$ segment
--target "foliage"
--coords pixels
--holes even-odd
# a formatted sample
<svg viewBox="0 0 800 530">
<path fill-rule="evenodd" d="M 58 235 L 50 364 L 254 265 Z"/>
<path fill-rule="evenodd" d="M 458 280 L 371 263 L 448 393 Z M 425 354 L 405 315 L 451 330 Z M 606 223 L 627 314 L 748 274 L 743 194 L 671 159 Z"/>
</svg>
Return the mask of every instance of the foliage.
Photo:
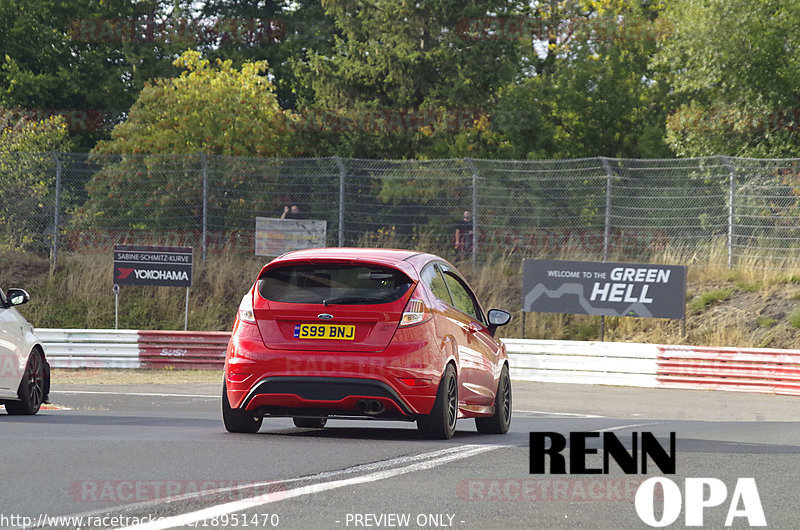
<svg viewBox="0 0 800 530">
<path fill-rule="evenodd" d="M 483 39 L 472 41 L 455 31 L 460 21 L 492 12 L 501 15 L 511 12 L 515 4 L 496 0 L 427 0 L 420 2 L 398 2 L 394 0 L 378 0 L 368 3 L 351 0 L 322 0 L 327 14 L 335 20 L 337 31 L 332 50 L 310 50 L 307 59 L 296 61 L 296 71 L 303 85 L 310 88 L 310 94 L 300 99 L 299 112 L 307 114 L 331 111 L 352 114 L 367 110 L 379 112 L 389 109 L 402 116 L 433 109 L 445 109 L 451 116 L 466 112 L 484 111 L 495 90 L 512 79 L 518 68 L 517 44 L 512 41 Z M 310 154 L 337 154 L 341 156 L 400 158 L 415 157 L 440 138 L 450 138 L 462 127 L 429 127 L 409 119 L 401 127 L 355 126 L 349 130 L 326 128 L 303 131 L 302 136 Z"/>
<path fill-rule="evenodd" d="M 243 63 L 240 71 L 234 68 L 231 61 L 217 61 L 214 67 L 197 52 L 186 51 L 173 64 L 185 68 L 179 77 L 156 80 L 145 87 L 132 107 L 126 120 L 115 127 L 111 135 L 111 140 L 99 142 L 93 152 L 126 154 L 149 153 L 173 154 L 203 152 L 207 154 L 259 156 L 278 156 L 290 153 L 289 122 L 291 115 L 283 111 L 278 104 L 273 85 L 266 75 L 267 65 L 265 61 Z"/>
<path fill-rule="evenodd" d="M 69 151 L 71 144 L 67 134 L 66 122 L 63 117 L 53 116 L 39 121 L 22 119 L 15 121 L 10 121 L 3 119 L 0 123 L 0 152 L 8 154 L 13 153 L 39 153 L 49 151 Z M 0 116 L 1 120 L 7 116 Z"/>
<path fill-rule="evenodd" d="M 74 145 L 82 152 L 109 138 L 113 125 L 127 119 L 134 103 L 162 97 L 157 79 L 174 77 L 179 71 L 172 61 L 188 48 L 215 64 L 218 59 L 233 69 L 269 60 L 270 100 L 305 117 L 291 130 L 289 152 L 306 155 L 337 155 L 361 158 L 412 158 L 471 157 L 482 158 L 656 157 L 718 155 L 769 157 L 799 156 L 800 132 L 796 90 L 800 76 L 798 53 L 800 13 L 790 1 L 598 0 L 533 1 L 467 0 L 422 0 L 417 2 L 336 0 L 230 0 L 58 1 L 0 0 L 0 113 L 41 119 L 63 113 Z M 453 126 L 432 126 L 414 115 L 429 110 L 466 111 L 470 117 Z M 359 121 L 359 112 L 396 112 L 370 126 Z M 216 146 L 209 140 L 199 144 L 232 153 L 221 126 L 209 131 L 222 137 Z M 197 146 L 165 142 L 175 152 L 188 152 Z M 349 117 L 329 124 L 319 116 L 331 113 Z M 236 126 L 230 134 L 249 135 L 249 129 Z M 223 104 L 238 107 L 236 98 L 226 98 Z M 386 125 L 399 115 L 402 127 Z M 262 153 L 277 152 L 268 143 Z"/>
<path fill-rule="evenodd" d="M 800 309 L 796 309 L 790 313 L 787 319 L 790 325 L 794 328 L 800 328 Z"/>
<path fill-rule="evenodd" d="M 99 140 L 107 139 L 113 126 L 124 118 L 148 80 L 176 75 L 173 59 L 187 49 L 201 52 L 210 60 L 231 60 L 236 67 L 248 62 L 267 60 L 272 64 L 276 92 L 283 108 L 292 108 L 304 88 L 294 75 L 293 63 L 302 59 L 310 47 L 323 52 L 330 47 L 335 27 L 318 0 L 264 2 L 259 0 L 212 0 L 200 3 L 187 0 L 146 0 L 137 2 L 81 0 L 66 2 L 55 0 L 1 0 L 0 9 L 0 105 L 13 113 L 45 117 L 52 114 L 63 114 L 78 148 L 87 152 Z"/>
<path fill-rule="evenodd" d="M 53 114 L 64 115 L 76 146 L 83 151 L 90 149 L 98 139 L 106 138 L 113 123 L 126 113 L 147 79 L 174 73 L 171 62 L 185 44 L 129 31 L 137 20 L 142 26 L 147 21 L 161 20 L 172 7 L 171 2 L 152 0 L 137 2 L 81 0 L 66 2 L 58 0 L 1 0 L 0 6 L 0 105 L 14 114 L 32 115 L 38 119 Z"/>
<path fill-rule="evenodd" d="M 44 233 L 49 232 L 44 239 L 49 239 L 52 234 L 53 218 L 53 199 L 55 191 L 55 163 L 49 151 L 67 151 L 70 145 L 65 120 L 60 117 L 51 117 L 40 121 L 20 120 L 14 123 L 0 123 L 0 249 L 29 249 L 42 250 Z"/>
<path fill-rule="evenodd" d="M 292 115 L 279 107 L 272 84 L 266 75 L 267 65 L 264 61 L 243 64 L 240 70 L 233 67 L 231 61 L 218 61 L 214 67 L 197 52 L 187 51 L 174 62 L 185 69 L 179 77 L 157 80 L 143 89 L 125 121 L 115 127 L 110 141 L 101 141 L 94 150 L 95 160 L 104 167 L 87 184 L 89 200 L 75 222 L 88 226 L 139 228 L 188 227 L 202 226 L 202 166 L 209 163 L 200 156 L 188 157 L 172 156 L 181 153 L 202 153 L 209 155 L 282 156 L 290 153 Z M 243 161 L 212 175 L 215 187 L 232 190 L 241 187 L 249 162 Z M 268 195 L 269 189 L 263 188 L 258 193 Z M 256 194 L 249 199 L 257 202 L 260 195 Z M 131 155 L 119 157 L 112 154 Z"/>
<path fill-rule="evenodd" d="M 671 32 L 660 48 L 654 62 L 673 88 L 679 104 L 668 120 L 667 141 L 679 156 L 727 155 L 761 157 L 795 157 L 800 155 L 800 132 L 797 108 L 797 87 L 800 82 L 800 57 L 797 53 L 800 39 L 797 29 L 800 24 L 800 13 L 794 3 L 783 0 L 764 0 L 756 2 L 745 0 L 698 2 L 691 0 L 670 0 L 661 15 Z"/>
<path fill-rule="evenodd" d="M 720 289 L 703 293 L 697 296 L 689 302 L 688 307 L 691 311 L 698 312 L 704 309 L 715 302 L 727 300 L 732 296 L 734 290 L 730 288 Z"/>
<path fill-rule="evenodd" d="M 332 18 L 326 14 L 321 0 L 281 0 L 265 2 L 261 0 L 209 0 L 200 4 L 198 18 L 220 27 L 220 31 L 211 32 L 208 39 L 200 43 L 196 49 L 209 59 L 233 60 L 234 65 L 267 59 L 271 67 L 270 71 L 278 100 L 284 109 L 296 109 L 299 99 L 310 97 L 309 87 L 299 79 L 295 70 L 295 65 L 306 60 L 311 49 L 318 53 L 329 54 L 332 49 L 334 36 L 338 31 Z M 187 8 L 198 6 L 196 2 L 187 2 Z"/>
<path fill-rule="evenodd" d="M 505 135 L 492 126 L 490 113 L 484 113 L 476 118 L 470 125 L 450 135 L 439 135 L 434 138 L 430 145 L 419 157 L 424 158 L 452 158 L 465 157 L 491 159 L 504 159 L 513 158 L 514 148 Z M 422 133 L 428 134 L 427 130 Z"/>
<path fill-rule="evenodd" d="M 756 326 L 768 328 L 776 325 L 778 321 L 774 318 L 766 315 L 761 315 L 756 318 Z"/>
<path fill-rule="evenodd" d="M 663 141 L 668 86 L 657 82 L 649 61 L 659 37 L 658 13 L 654 8 L 632 2 L 586 2 L 582 5 L 562 2 L 539 5 L 538 15 L 544 22 L 543 34 L 529 45 L 528 55 L 538 57 L 532 62 L 530 71 L 502 89 L 498 95 L 493 126 L 503 133 L 512 147 L 511 158 L 566 158 L 596 156 L 621 157 L 663 157 L 671 155 Z"/>
</svg>

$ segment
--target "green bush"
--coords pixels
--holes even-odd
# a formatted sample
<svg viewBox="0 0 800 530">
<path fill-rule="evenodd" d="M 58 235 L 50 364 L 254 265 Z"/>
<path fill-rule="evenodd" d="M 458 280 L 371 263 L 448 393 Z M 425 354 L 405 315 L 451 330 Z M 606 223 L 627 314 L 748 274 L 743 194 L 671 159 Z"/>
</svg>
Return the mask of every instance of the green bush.
<svg viewBox="0 0 800 530">
<path fill-rule="evenodd" d="M 696 311 L 700 311 L 704 309 L 708 306 L 716 302 L 727 300 L 732 296 L 735 289 L 731 288 L 721 289 L 707 292 L 699 295 L 692 299 L 688 305 L 689 310 Z"/>
</svg>

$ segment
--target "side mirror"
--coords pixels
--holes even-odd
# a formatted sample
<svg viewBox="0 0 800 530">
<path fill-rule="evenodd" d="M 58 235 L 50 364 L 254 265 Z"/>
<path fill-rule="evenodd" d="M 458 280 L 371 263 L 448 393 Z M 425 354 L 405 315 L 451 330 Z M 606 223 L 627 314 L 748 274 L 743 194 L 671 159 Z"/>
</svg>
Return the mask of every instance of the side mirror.
<svg viewBox="0 0 800 530">
<path fill-rule="evenodd" d="M 30 300 L 30 296 L 25 290 L 13 288 L 8 290 L 6 294 L 7 304 L 9 307 L 14 306 L 18 306 L 26 303 Z"/>
<path fill-rule="evenodd" d="M 512 320 L 512 316 L 509 312 L 499 309 L 490 309 L 487 314 L 488 324 L 489 322 L 488 329 L 493 337 L 497 328 L 507 324 Z"/>
</svg>

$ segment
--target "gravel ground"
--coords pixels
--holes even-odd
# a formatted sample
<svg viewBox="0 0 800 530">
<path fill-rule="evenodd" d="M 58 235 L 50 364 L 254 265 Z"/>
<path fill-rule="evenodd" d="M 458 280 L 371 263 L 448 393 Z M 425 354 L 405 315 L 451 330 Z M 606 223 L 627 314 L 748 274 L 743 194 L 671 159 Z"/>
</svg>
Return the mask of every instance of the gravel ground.
<svg viewBox="0 0 800 530">
<path fill-rule="evenodd" d="M 169 383 L 174 384 L 197 383 L 220 383 L 222 379 L 222 370 L 174 370 L 152 369 L 73 369 L 53 368 L 51 374 L 51 386 L 78 384 L 118 385 L 123 384 L 160 384 Z"/>
</svg>

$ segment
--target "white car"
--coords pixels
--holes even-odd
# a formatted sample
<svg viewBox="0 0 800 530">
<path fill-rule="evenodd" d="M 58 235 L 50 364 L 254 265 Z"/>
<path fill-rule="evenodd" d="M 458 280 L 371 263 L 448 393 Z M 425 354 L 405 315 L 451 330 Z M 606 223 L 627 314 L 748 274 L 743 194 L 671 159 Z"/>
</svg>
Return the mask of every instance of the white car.
<svg viewBox="0 0 800 530">
<path fill-rule="evenodd" d="M 50 384 L 50 369 L 41 343 L 34 333 L 33 328 L 14 307 L 29 302 L 31 296 L 23 289 L 9 289 L 5 295 L 0 288 L 0 405 L 4 405 L 8 415 L 29 415 L 36 414 L 43 403 L 47 402 Z"/>
</svg>

